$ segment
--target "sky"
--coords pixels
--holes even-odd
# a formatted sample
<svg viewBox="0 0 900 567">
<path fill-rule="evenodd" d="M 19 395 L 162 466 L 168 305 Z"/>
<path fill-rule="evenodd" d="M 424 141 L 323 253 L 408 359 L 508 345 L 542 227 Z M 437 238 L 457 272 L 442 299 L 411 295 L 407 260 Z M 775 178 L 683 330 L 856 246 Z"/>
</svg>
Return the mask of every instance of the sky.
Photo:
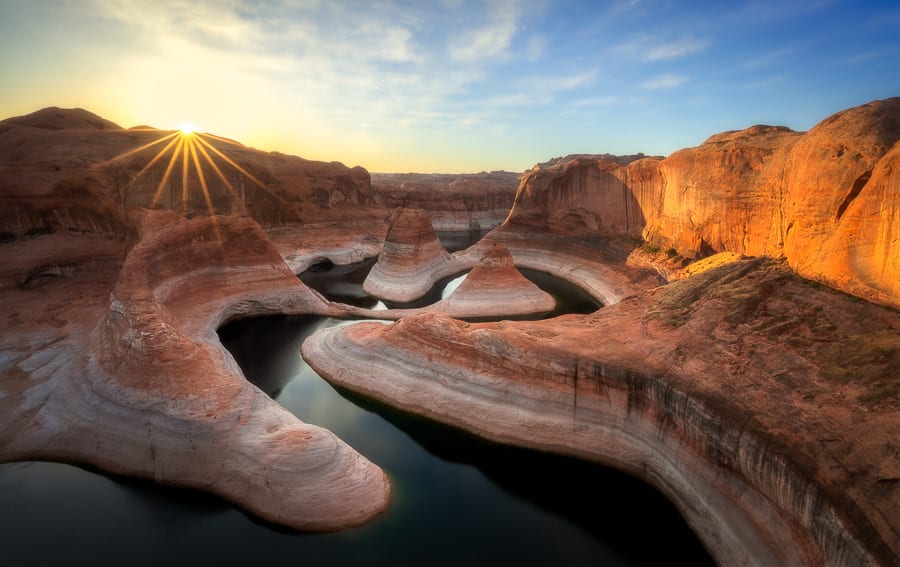
<svg viewBox="0 0 900 567">
<path fill-rule="evenodd" d="M 82 107 L 126 127 L 145 125 L 171 130 L 188 121 L 202 131 L 232 138 L 255 148 L 365 167 L 372 172 L 435 172 L 522 171 L 550 158 L 575 153 L 598 153 L 663 155 L 700 144 L 713 133 L 767 123 L 805 131 L 836 111 L 900 94 L 900 2 L 849 0 L 710 1 L 390 0 L 355 1 L 325 0 L 0 0 L 0 118 L 22 115 L 47 106 Z"/>
</svg>

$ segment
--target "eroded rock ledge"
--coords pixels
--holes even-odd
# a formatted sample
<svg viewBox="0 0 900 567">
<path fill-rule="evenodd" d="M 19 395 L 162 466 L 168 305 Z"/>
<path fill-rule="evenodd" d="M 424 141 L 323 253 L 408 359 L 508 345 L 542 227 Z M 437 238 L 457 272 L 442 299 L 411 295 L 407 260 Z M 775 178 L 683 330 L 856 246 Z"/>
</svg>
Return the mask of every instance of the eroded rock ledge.
<svg viewBox="0 0 900 567">
<path fill-rule="evenodd" d="M 898 554 L 900 489 L 896 472 L 900 462 L 892 446 L 900 434 L 900 416 L 895 388 L 900 338 L 900 314 L 848 299 L 842 295 L 813 287 L 777 264 L 755 260 L 735 263 L 632 298 L 588 316 L 570 316 L 542 322 L 467 324 L 435 314 L 418 315 L 388 326 L 363 323 L 319 332 L 303 343 L 303 356 L 318 372 L 336 384 L 391 405 L 462 428 L 497 441 L 582 457 L 619 467 L 654 484 L 672 499 L 721 564 L 891 564 Z M 868 380 L 847 381 L 848 370 Z"/>
</svg>

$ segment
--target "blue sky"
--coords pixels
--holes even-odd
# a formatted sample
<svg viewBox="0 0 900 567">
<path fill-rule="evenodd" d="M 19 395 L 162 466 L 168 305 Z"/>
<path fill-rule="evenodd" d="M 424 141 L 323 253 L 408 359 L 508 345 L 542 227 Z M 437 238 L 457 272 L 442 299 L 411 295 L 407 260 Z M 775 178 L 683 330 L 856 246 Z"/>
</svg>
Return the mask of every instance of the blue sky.
<svg viewBox="0 0 900 567">
<path fill-rule="evenodd" d="M 234 138 L 254 147 L 365 167 L 372 171 L 464 172 L 500 169 L 520 171 L 549 158 L 570 153 L 643 153 L 661 155 L 700 143 L 711 134 L 765 122 L 805 130 L 836 111 L 900 93 L 900 3 L 826 0 L 703 2 L 631 0 L 604 2 L 498 0 L 479 3 L 465 0 L 342 2 L 338 0 L 178 0 L 151 2 L 141 0 L 0 0 L 0 117 L 22 114 L 50 105 L 87 108 L 126 127 L 141 124 L 170 129 L 187 120 L 202 130 Z"/>
</svg>

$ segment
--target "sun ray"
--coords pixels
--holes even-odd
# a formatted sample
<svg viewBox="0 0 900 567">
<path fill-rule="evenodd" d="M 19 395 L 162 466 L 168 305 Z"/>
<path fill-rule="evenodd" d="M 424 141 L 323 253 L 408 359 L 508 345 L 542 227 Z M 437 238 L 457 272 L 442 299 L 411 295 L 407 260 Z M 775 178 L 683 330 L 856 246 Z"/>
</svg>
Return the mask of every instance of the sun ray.
<svg viewBox="0 0 900 567">
<path fill-rule="evenodd" d="M 182 174 L 182 213 L 185 213 L 187 208 L 188 192 L 189 152 L 187 137 L 182 136 L 182 140 L 184 140 L 183 147 Z"/>
<path fill-rule="evenodd" d="M 193 138 L 187 136 L 187 144 L 190 148 L 190 152 L 194 166 L 197 172 L 201 187 L 207 206 L 213 227 L 218 239 L 222 240 L 210 194 L 200 162 L 197 153 L 196 144 Z"/>
<path fill-rule="evenodd" d="M 139 147 L 128 151 L 118 155 L 114 157 L 111 161 L 118 160 L 142 151 L 161 143 L 168 139 L 173 138 L 180 133 L 176 131 L 150 142 Z"/>
<path fill-rule="evenodd" d="M 151 167 L 162 157 L 165 155 L 168 150 L 178 143 L 179 138 L 173 138 L 163 149 L 158 152 L 154 158 L 149 162 L 129 181 L 127 185 L 130 186 L 136 181 Z"/>
<path fill-rule="evenodd" d="M 197 143 L 195 146 L 203 156 L 226 187 L 236 202 L 240 203 L 242 209 L 245 215 L 247 213 L 246 204 L 238 194 L 234 187 L 211 157 L 205 148 L 202 144 Z"/>
<path fill-rule="evenodd" d="M 164 187 L 170 176 L 182 148 L 183 142 L 183 138 L 178 138 L 177 141 L 178 144 L 173 151 L 163 177 L 154 195 L 151 205 L 151 209 L 155 207 Z M 171 202 L 169 206 L 173 206 Z"/>
<path fill-rule="evenodd" d="M 207 141 L 206 141 L 202 135 L 198 135 L 197 139 L 208 148 L 231 165 L 261 188 L 265 190 L 269 191 L 265 185 L 254 176 L 223 153 Z"/>
<path fill-rule="evenodd" d="M 239 147 L 244 148 L 245 146 L 237 141 L 222 137 L 209 133 L 203 133 L 202 136 L 212 138 L 219 141 L 233 145 Z"/>
</svg>

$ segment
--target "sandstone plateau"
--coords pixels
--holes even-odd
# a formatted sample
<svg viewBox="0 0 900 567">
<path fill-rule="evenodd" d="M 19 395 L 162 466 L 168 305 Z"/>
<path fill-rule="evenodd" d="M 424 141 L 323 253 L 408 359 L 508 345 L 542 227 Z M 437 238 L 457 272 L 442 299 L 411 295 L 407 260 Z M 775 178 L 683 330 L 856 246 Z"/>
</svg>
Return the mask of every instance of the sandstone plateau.
<svg viewBox="0 0 900 567">
<path fill-rule="evenodd" d="M 887 99 L 837 113 L 805 134 L 767 125 L 721 134 L 664 158 L 581 155 L 540 164 L 522 178 L 507 219 L 476 245 L 450 255 L 436 237 L 430 214 L 444 226 L 471 228 L 496 214 L 500 201 L 428 202 L 417 187 L 405 201 L 399 185 L 378 195 L 366 170 L 255 150 L 210 134 L 189 136 L 145 127 L 126 130 L 84 110 L 47 109 L 0 122 L 0 245 L 5 259 L 0 269 L 0 461 L 57 460 L 215 493 L 266 520 L 302 530 L 336 530 L 370 521 L 388 507 L 392 486 L 386 474 L 327 430 L 302 422 L 248 381 L 215 333 L 228 320 L 269 314 L 374 315 L 329 301 L 294 276 L 308 268 L 378 258 L 365 283 L 367 291 L 390 302 L 410 302 L 450 275 L 472 272 L 452 296 L 434 306 L 380 312 L 391 324 L 362 323 L 324 330 L 305 341 L 301 352 L 326 379 L 363 395 L 497 441 L 596 461 L 624 470 L 658 487 L 678 508 L 711 553 L 722 564 L 893 565 L 900 554 L 900 194 L 900 99 Z M 546 300 L 515 268 L 546 271 L 577 285 L 605 306 L 594 313 L 536 321 L 464 322 L 447 316 L 479 316 Z"/>
</svg>

